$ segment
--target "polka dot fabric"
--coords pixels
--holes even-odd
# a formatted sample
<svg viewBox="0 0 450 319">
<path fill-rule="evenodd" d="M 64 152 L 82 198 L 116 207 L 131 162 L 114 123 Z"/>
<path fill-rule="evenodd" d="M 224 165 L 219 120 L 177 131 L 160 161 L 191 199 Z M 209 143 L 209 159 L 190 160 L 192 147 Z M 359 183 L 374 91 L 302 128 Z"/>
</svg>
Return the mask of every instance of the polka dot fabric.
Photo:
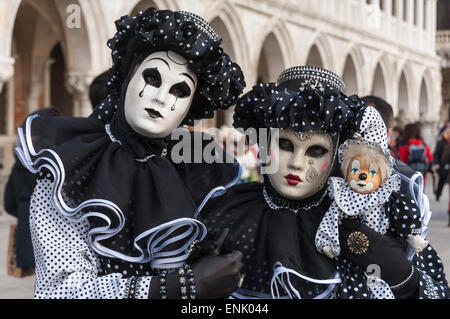
<svg viewBox="0 0 450 319">
<path fill-rule="evenodd" d="M 85 219 L 75 223 L 68 220 L 59 213 L 52 200 L 52 181 L 48 179 L 38 179 L 30 204 L 30 226 L 36 262 L 36 273 L 35 298 L 43 299 L 52 298 L 99 299 L 120 298 L 129 298 L 144 299 L 148 297 L 151 276 L 143 276 L 126 278 L 122 273 L 117 272 L 101 276 L 102 271 L 98 257 L 90 248 L 87 238 L 89 229 L 89 224 Z M 134 285 L 136 289 L 131 289 Z"/>
<path fill-rule="evenodd" d="M 377 189 L 373 192 L 368 194 L 359 194 L 353 190 L 345 179 L 337 177 L 331 177 L 329 180 L 329 191 L 334 200 L 325 215 L 318 229 L 315 240 L 317 249 L 322 253 L 325 247 L 329 248 L 335 256 L 340 255 L 339 230 L 338 230 L 341 218 L 357 217 L 365 224 L 381 234 L 385 234 L 389 228 L 389 218 L 385 211 L 385 203 L 388 202 L 391 195 L 400 188 L 400 177 L 397 175 L 393 175 L 388 179 Z"/>
<path fill-rule="evenodd" d="M 359 133 L 364 140 L 377 145 L 383 150 L 388 149 L 387 140 L 387 130 L 383 120 L 381 116 L 377 110 L 373 106 L 368 106 L 365 110 L 362 118 L 360 122 L 354 123 L 358 126 L 357 133 Z"/>
<path fill-rule="evenodd" d="M 406 239 L 410 235 L 419 234 L 421 230 L 422 224 L 420 218 L 420 211 L 415 202 L 415 201 L 402 194 L 397 193 L 393 193 L 386 205 L 386 212 L 389 217 L 390 221 L 390 227 L 389 231 L 394 234 L 401 237 Z"/>
<path fill-rule="evenodd" d="M 391 155 L 387 143 L 387 132 L 386 127 L 382 118 L 378 111 L 374 107 L 368 106 L 361 110 L 357 115 L 354 121 L 354 125 L 356 128 L 353 138 L 345 140 L 338 149 L 338 160 L 341 165 L 342 163 L 343 154 L 351 144 L 364 144 L 372 147 L 379 148 L 382 150 L 388 159 L 391 165 L 391 172 L 395 162 L 395 160 Z"/>
<path fill-rule="evenodd" d="M 442 261 L 435 250 L 434 250 L 430 244 L 423 250 L 414 256 L 413 263 L 419 272 L 419 299 L 450 299 L 450 289 L 448 286 L 448 282 L 444 270 Z"/>
<path fill-rule="evenodd" d="M 264 127 L 285 129 L 290 128 L 297 132 L 319 131 L 328 133 L 334 136 L 338 133 L 343 134 L 348 133 L 351 137 L 353 130 L 353 121 L 364 108 L 363 102 L 356 96 L 347 97 L 336 89 L 327 86 L 323 91 L 313 88 L 308 84 L 304 85 L 301 91 L 291 91 L 278 87 L 276 83 L 258 84 L 238 100 L 235 110 L 233 126 L 237 128 L 260 128 Z"/>
<path fill-rule="evenodd" d="M 369 275 L 360 267 L 344 258 L 339 258 L 339 263 L 338 268 L 341 280 L 342 281 L 336 292 L 336 298 L 341 299 L 394 299 L 394 295 L 386 282 L 373 275 Z"/>
</svg>

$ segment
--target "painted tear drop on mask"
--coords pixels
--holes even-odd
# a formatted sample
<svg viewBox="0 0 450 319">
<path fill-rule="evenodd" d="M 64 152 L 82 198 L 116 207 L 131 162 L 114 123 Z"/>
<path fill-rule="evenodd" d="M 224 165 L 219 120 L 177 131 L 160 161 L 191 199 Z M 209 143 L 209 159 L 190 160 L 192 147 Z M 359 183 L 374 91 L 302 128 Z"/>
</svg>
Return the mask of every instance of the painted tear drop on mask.
<svg viewBox="0 0 450 319">
<path fill-rule="evenodd" d="M 139 97 L 142 98 L 144 94 L 145 88 L 146 88 L 148 84 L 146 83 L 144 86 L 144 87 L 140 93 L 139 92 Z"/>
</svg>

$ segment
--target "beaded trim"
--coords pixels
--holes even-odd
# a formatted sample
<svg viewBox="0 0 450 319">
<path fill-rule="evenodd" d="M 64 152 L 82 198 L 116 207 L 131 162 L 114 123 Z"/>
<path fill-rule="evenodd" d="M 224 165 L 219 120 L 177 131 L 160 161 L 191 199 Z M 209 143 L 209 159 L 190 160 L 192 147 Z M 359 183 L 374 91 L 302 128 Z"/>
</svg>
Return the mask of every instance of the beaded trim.
<svg viewBox="0 0 450 319">
<path fill-rule="evenodd" d="M 178 269 L 179 276 L 180 282 L 181 295 L 181 299 L 196 299 L 195 277 L 194 273 L 190 266 L 186 264 L 184 267 Z"/>
<path fill-rule="evenodd" d="M 167 299 L 167 291 L 166 284 L 167 270 L 163 270 L 160 274 L 160 291 L 161 299 Z"/>
<path fill-rule="evenodd" d="M 409 276 L 404 280 L 398 284 L 390 287 L 392 291 L 393 290 L 396 290 L 401 288 L 407 284 L 413 277 L 415 273 L 415 267 L 413 266 L 411 266 L 411 272 Z"/>
<path fill-rule="evenodd" d="M 179 11 L 180 15 L 181 13 L 187 21 L 192 21 L 197 27 L 200 30 L 205 34 L 211 39 L 215 41 L 217 41 L 221 38 L 219 36 L 212 26 L 202 18 L 190 12 L 183 11 Z"/>
<path fill-rule="evenodd" d="M 282 72 L 279 77 L 277 83 L 279 85 L 286 81 L 293 80 L 305 79 L 307 83 L 311 83 L 315 86 L 323 87 L 322 83 L 330 86 L 336 88 L 343 93 L 345 93 L 345 85 L 341 78 L 333 72 L 319 67 L 311 66 L 300 66 L 296 67 L 290 68 Z"/>
<path fill-rule="evenodd" d="M 287 209 L 295 213 L 298 213 L 298 211 L 307 211 L 311 209 L 312 207 L 316 207 L 321 204 L 321 203 L 327 194 L 329 192 L 326 190 L 318 201 L 306 206 L 293 207 L 289 200 L 286 199 L 285 205 L 279 206 L 274 203 L 267 192 L 266 187 L 264 187 L 263 190 L 264 199 L 271 209 L 277 210 L 280 209 Z"/>
<path fill-rule="evenodd" d="M 436 291 L 437 289 L 436 285 L 435 285 L 433 280 L 430 276 L 425 273 L 422 272 L 422 278 L 423 278 L 425 282 L 425 286 L 424 293 L 428 298 L 433 299 L 438 299 L 440 298 Z"/>
<path fill-rule="evenodd" d="M 128 280 L 127 285 L 127 299 L 135 299 L 136 293 L 139 288 L 139 282 L 138 277 L 132 277 Z"/>
</svg>

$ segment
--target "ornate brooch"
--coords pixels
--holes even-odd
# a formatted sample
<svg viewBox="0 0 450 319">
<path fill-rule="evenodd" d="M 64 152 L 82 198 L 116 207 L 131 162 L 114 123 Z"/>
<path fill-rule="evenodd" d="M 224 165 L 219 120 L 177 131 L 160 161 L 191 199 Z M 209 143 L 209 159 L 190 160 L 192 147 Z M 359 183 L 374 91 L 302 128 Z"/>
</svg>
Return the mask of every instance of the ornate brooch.
<svg viewBox="0 0 450 319">
<path fill-rule="evenodd" d="M 351 252 L 352 252 L 357 255 L 359 255 L 363 254 L 368 250 L 369 244 L 370 243 L 368 238 L 366 234 L 363 233 L 358 231 L 354 231 L 348 236 L 347 241 L 348 246 Z"/>
</svg>

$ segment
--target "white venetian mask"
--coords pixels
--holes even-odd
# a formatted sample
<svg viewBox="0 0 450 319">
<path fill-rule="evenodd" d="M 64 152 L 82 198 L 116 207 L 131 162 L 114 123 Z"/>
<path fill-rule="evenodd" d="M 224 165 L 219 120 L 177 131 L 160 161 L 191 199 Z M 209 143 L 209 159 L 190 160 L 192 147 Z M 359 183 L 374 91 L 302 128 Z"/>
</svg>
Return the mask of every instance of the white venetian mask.
<svg viewBox="0 0 450 319">
<path fill-rule="evenodd" d="M 272 185 L 279 194 L 284 197 L 293 200 L 299 200 L 307 198 L 317 193 L 324 184 L 330 172 L 330 167 L 332 164 L 332 146 L 331 137 L 325 133 L 317 132 L 303 135 L 300 137 L 294 133 L 293 129 L 286 129 L 279 132 L 279 144 L 273 136 L 271 139 L 271 162 L 279 167 L 275 173 L 268 175 L 269 180 Z"/>
<path fill-rule="evenodd" d="M 159 51 L 153 53 L 146 57 L 136 70 L 128 85 L 124 106 L 126 120 L 133 130 L 142 135 L 151 138 L 161 138 L 170 135 L 181 123 L 188 112 L 191 105 L 196 88 L 197 82 L 197 75 L 188 69 L 187 60 L 183 57 L 172 51 Z"/>
</svg>

